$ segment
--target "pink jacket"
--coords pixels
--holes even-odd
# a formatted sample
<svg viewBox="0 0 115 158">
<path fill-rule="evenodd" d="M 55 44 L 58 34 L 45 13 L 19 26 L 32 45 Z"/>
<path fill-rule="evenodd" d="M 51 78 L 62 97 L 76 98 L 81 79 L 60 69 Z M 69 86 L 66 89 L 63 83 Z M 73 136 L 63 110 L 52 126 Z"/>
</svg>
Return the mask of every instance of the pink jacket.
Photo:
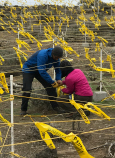
<svg viewBox="0 0 115 158">
<path fill-rule="evenodd" d="M 93 96 L 93 93 L 89 84 L 86 77 L 85 76 L 83 72 L 79 69 L 74 69 L 73 71 L 68 74 L 64 81 L 62 81 L 65 86 L 66 84 L 66 88 L 63 88 L 62 91 L 64 93 L 71 94 L 75 92 L 76 95 L 83 96 Z"/>
</svg>

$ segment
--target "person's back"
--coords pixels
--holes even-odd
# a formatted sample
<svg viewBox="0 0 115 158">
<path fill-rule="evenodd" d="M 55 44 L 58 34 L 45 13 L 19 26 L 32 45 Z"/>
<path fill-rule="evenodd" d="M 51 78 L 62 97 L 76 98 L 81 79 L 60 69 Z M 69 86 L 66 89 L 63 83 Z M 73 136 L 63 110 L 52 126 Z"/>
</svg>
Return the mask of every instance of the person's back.
<svg viewBox="0 0 115 158">
<path fill-rule="evenodd" d="M 41 67 L 45 66 L 43 67 L 47 69 L 47 70 L 52 67 L 54 61 L 55 62 L 55 60 L 53 60 L 53 59 L 51 54 L 53 49 L 54 48 L 49 48 L 47 49 L 43 49 L 39 51 L 38 51 L 31 56 L 24 64 L 23 66 L 23 70 L 22 71 L 27 73 L 31 73 L 35 71 L 40 69 Z"/>
<path fill-rule="evenodd" d="M 73 71 L 69 73 L 65 79 L 66 85 L 66 86 L 72 90 L 70 90 L 73 94 L 73 91 L 76 95 L 85 96 L 92 96 L 93 94 L 93 93 L 91 89 L 87 79 L 84 74 L 80 69 L 74 69 Z M 64 93 L 64 90 L 63 91 Z"/>
</svg>

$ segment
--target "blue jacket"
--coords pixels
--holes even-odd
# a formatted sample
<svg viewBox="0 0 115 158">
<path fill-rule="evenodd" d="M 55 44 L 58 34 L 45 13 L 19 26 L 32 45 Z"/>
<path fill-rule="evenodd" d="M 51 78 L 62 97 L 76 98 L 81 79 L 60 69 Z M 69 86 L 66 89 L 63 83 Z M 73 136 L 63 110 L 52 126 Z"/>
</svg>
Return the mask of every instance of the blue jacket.
<svg viewBox="0 0 115 158">
<path fill-rule="evenodd" d="M 54 83 L 54 82 L 50 76 L 47 72 L 47 70 L 53 66 L 54 66 L 56 74 L 56 80 L 61 80 L 61 71 L 59 67 L 60 65 L 60 60 L 58 59 L 59 60 L 54 60 L 52 57 L 52 52 L 53 48 L 47 48 L 49 49 L 45 49 L 38 51 L 35 53 L 24 63 L 22 71 L 26 73 L 35 73 L 35 71 L 38 71 L 42 78 L 44 78 L 47 82 L 51 84 Z"/>
</svg>

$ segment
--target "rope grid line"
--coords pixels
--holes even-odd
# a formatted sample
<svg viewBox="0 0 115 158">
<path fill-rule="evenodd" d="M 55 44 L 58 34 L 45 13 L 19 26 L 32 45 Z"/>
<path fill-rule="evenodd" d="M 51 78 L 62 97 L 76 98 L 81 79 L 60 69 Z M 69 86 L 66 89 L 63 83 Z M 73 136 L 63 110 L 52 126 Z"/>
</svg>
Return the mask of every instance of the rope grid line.
<svg viewBox="0 0 115 158">
<path fill-rule="evenodd" d="M 61 137 L 57 137 L 48 139 L 41 140 L 31 141 L 19 143 L 11 144 L 5 145 L 1 145 L 0 147 L 7 147 L 13 145 L 19 145 L 31 143 L 40 142 L 46 140 L 52 140 L 60 138 L 64 138 L 66 136 L 59 136 Z M 102 131 L 110 129 L 114 129 L 115 127 L 115 126 L 112 127 L 99 129 L 97 130 L 87 131 L 89 132 L 83 132 L 79 134 L 74 134 L 76 135 L 80 135 L 84 134 L 93 133 L 98 131 Z M 67 135 L 66 137 L 71 137 Z"/>
<path fill-rule="evenodd" d="M 18 72 L 22 72 L 21 68 L 18 68 L 20 69 L 16 69 L 15 71 L 10 71 L 9 70 L 7 71 L 2 72 L 6 74 L 7 73 Z M 32 71 L 30 72 L 37 70 L 45 70 L 43 69 L 39 69 L 37 68 L 33 70 L 29 70 L 27 71 Z M 83 65 L 79 65 L 79 67 L 83 66 L 81 67 L 88 65 L 89 67 L 89 64 L 81 64 Z M 73 67 L 77 67 L 78 65 L 73 65 Z M 41 66 L 48 65 L 46 64 L 42 65 L 39 65 Z M 10 66 L 2 66 L 5 67 L 12 67 Z M 40 66 L 35 66 L 35 67 L 39 67 Z M 60 68 L 62 67 L 58 67 L 56 68 Z M 30 67 L 33 68 L 34 68 L 34 67 Z M 47 69 L 49 68 L 44 68 Z M 28 69 L 27 67 L 26 69 Z M 66 58 L 65 57 L 65 59 L 66 59 Z M 105 61 L 105 63 L 106 63 L 106 62 Z M 107 61 L 107 63 L 108 63 L 108 62 Z M 97 64 L 98 64 L 98 63 L 97 62 Z M 19 65 L 18 64 L 18 66 L 19 66 Z"/>
<path fill-rule="evenodd" d="M 65 101 L 65 102 L 64 101 L 60 101 L 47 99 L 40 98 L 28 97 L 23 96 L 13 95 L 14 96 L 21 97 L 22 99 L 22 97 L 34 99 L 43 100 L 53 101 L 60 102 L 68 103 L 70 104 L 70 103 Z M 114 104 L 113 106 L 115 106 Z M 75 101 L 76 101 L 76 100 L 75 99 Z"/>
<path fill-rule="evenodd" d="M 65 100 L 65 101 L 58 101 L 58 100 L 50 100 L 50 99 L 45 99 L 45 98 L 34 98 L 34 97 L 25 97 L 25 96 L 19 96 L 19 95 L 15 95 L 15 94 L 13 95 L 14 98 L 15 96 L 20 98 L 21 97 L 22 98 L 22 97 L 25 97 L 25 98 L 36 99 L 37 100 L 38 99 L 38 100 L 45 100 L 46 101 L 64 102 L 64 103 L 69 103 L 70 104 L 69 102 L 66 102 L 66 100 L 69 100 L 65 98 L 63 100 Z M 104 106 L 105 104 L 103 105 L 103 104 L 99 105 L 98 106 L 105 108 L 105 107 L 109 107 L 109 108 L 111 107 L 114 108 L 115 105 Z M 48 95 L 42 95 L 42 94 L 38 94 L 38 93 L 32 93 L 32 94 L 36 94 L 37 95 L 47 96 L 48 97 Z M 10 98 L 7 99 L 1 102 L 5 102 L 10 100 Z M 23 91 L 24 92 L 30 93 L 30 91 Z M 54 97 L 54 98 L 60 98 L 60 97 Z M 76 102 L 80 100 L 75 100 Z M 100 103 L 96 103 L 96 104 L 100 104 Z M 48 87 L 51 88 L 51 87 Z M 45 88 L 44 89 L 45 89 Z M 41 89 L 40 89 L 41 90 Z M 43 90 L 43 89 L 42 90 Z M 52 96 L 53 97 L 53 96 Z M 107 104 L 108 105 L 108 104 Z"/>
<path fill-rule="evenodd" d="M 66 122 L 72 122 L 75 121 L 75 122 L 83 122 L 84 120 L 66 120 L 66 121 L 56 121 L 56 120 L 55 121 L 44 121 L 44 122 L 40 122 L 40 123 L 45 123 L 45 124 L 48 124 L 48 123 L 66 123 Z M 31 125 L 31 124 L 35 124 L 33 122 L 21 122 L 21 123 L 13 123 L 12 125 L 28 125 L 29 124 Z M 52 116 L 52 115 L 47 115 L 45 116 L 45 115 L 26 115 L 26 117 L 30 117 L 31 116 L 31 117 L 42 117 L 43 118 L 47 116 Z M 106 118 L 105 119 L 101 119 L 101 118 L 100 119 L 88 119 L 92 121 L 99 121 L 102 120 L 102 121 L 107 120 Z M 7 126 L 6 124 L 8 123 L 0 123 L 0 125 L 6 125 Z M 111 120 L 114 120 L 115 118 L 111 118 Z M 53 114 L 53 115 L 57 115 L 57 114 Z M 35 121 L 35 122 L 39 122 L 39 121 Z M 59 115 L 59 114 L 58 115 Z"/>
</svg>

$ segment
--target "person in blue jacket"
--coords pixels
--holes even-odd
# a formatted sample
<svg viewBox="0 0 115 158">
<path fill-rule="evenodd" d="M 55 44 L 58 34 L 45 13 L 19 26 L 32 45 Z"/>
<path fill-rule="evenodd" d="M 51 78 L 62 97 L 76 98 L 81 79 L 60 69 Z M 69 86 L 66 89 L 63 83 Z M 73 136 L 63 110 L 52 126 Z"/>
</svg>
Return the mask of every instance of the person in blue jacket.
<svg viewBox="0 0 115 158">
<path fill-rule="evenodd" d="M 35 53 L 24 63 L 22 71 L 23 71 L 23 89 L 22 87 L 23 94 L 21 108 L 21 115 L 26 115 L 27 113 L 28 104 L 29 98 L 26 97 L 30 97 L 30 95 L 32 88 L 32 83 L 34 78 L 35 78 L 43 85 L 46 90 L 50 100 L 56 100 L 55 96 L 56 97 L 57 97 L 56 88 L 58 87 L 58 83 L 61 79 L 61 71 L 59 67 L 60 67 L 60 62 L 59 57 L 60 59 L 63 55 L 63 50 L 61 47 L 57 46 L 55 48 L 51 48 L 45 49 L 40 50 Z M 47 73 L 47 70 L 51 68 L 52 66 L 55 68 L 56 76 L 56 81 L 52 80 L 51 76 Z M 51 104 L 53 109 L 60 113 L 57 102 L 53 101 L 50 101 Z"/>
</svg>

